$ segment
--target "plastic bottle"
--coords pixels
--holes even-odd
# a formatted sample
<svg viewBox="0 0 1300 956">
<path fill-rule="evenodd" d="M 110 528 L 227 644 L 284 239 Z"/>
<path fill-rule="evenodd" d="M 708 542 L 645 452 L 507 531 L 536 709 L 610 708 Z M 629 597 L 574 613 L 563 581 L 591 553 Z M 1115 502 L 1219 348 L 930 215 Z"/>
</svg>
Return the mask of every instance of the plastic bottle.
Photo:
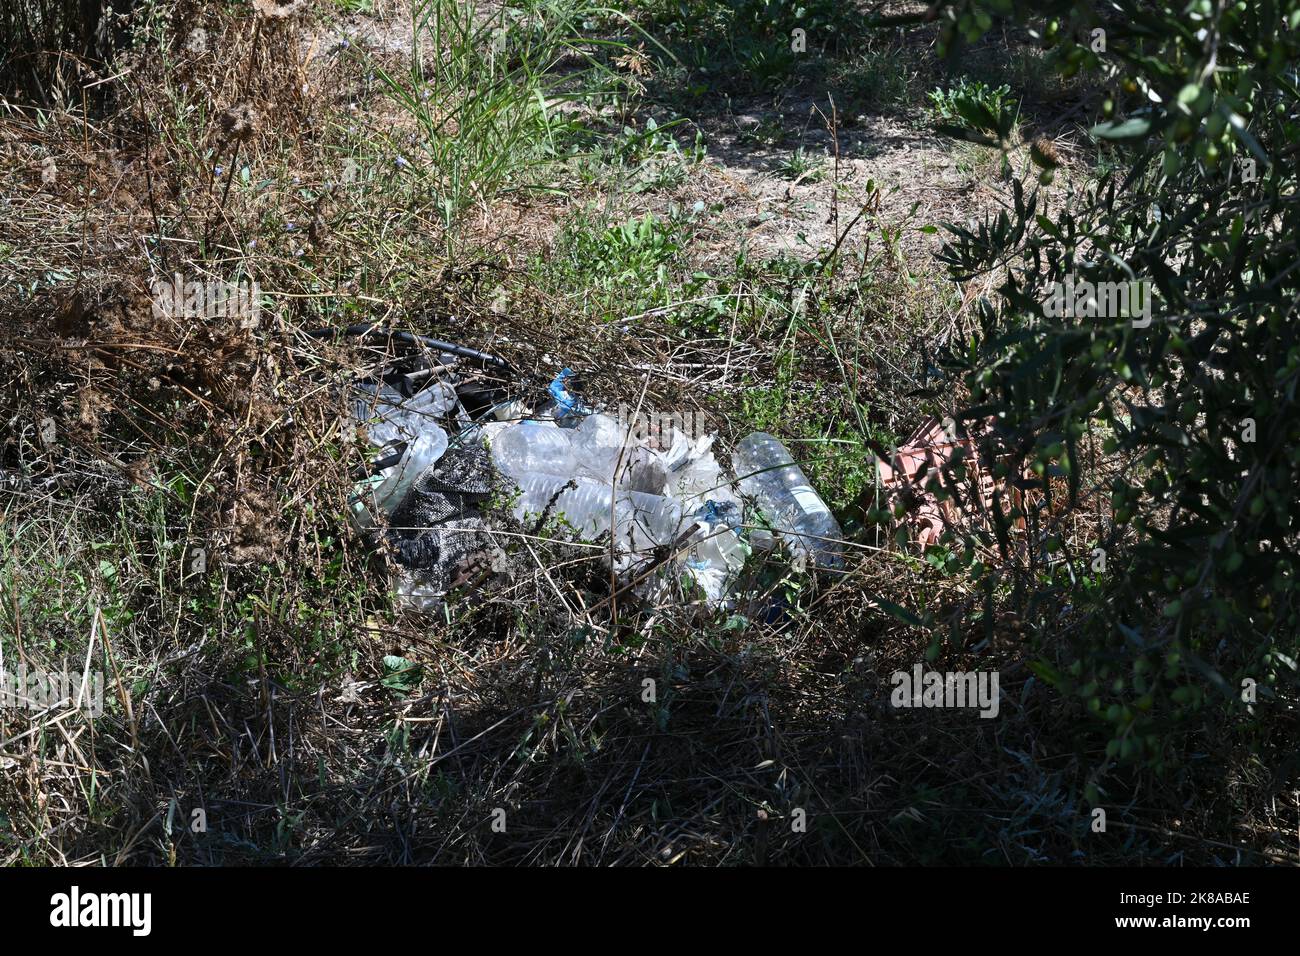
<svg viewBox="0 0 1300 956">
<path fill-rule="evenodd" d="M 410 441 L 420 434 L 438 427 L 436 419 L 452 410 L 456 404 L 455 390 L 444 383 L 435 383 L 408 399 L 391 387 L 383 386 L 378 389 L 368 383 L 358 386 L 354 406 L 356 420 L 365 424 L 370 442 L 379 448 L 397 441 Z"/>
<path fill-rule="evenodd" d="M 500 432 L 492 442 L 491 451 L 494 462 L 499 470 L 517 481 L 529 475 L 548 475 L 568 477 L 574 475 L 577 465 L 567 432 L 557 427 L 554 423 L 528 420 L 511 426 Z"/>
<path fill-rule="evenodd" d="M 573 450 L 584 471 L 592 477 L 612 482 L 623 444 L 624 435 L 616 420 L 604 414 L 596 413 L 587 416 L 569 433 Z"/>
<path fill-rule="evenodd" d="M 517 517 L 540 514 L 549 508 L 551 516 L 562 516 L 579 532 L 592 538 L 610 529 L 611 509 L 611 489 L 609 485 L 586 477 L 568 478 L 543 474 L 529 474 L 515 479 L 522 493 L 515 506 Z M 619 528 L 621 542 L 631 543 L 635 550 L 671 543 L 678 531 L 682 518 L 681 505 L 668 497 L 618 489 L 613 517 Z"/>
<path fill-rule="evenodd" d="M 741 509 L 737 503 L 708 501 L 694 513 L 697 531 L 684 562 L 684 570 L 704 592 L 707 603 L 714 608 L 727 604 L 727 597 L 750 552 L 750 548 L 735 532 L 741 518 Z"/>
<path fill-rule="evenodd" d="M 822 499 L 810 485 L 805 475 L 781 442 L 769 434 L 756 431 L 738 442 L 733 455 L 733 464 L 738 486 L 743 493 L 752 496 L 796 553 L 801 553 L 819 568 L 838 569 L 843 567 L 840 526 Z"/>
<path fill-rule="evenodd" d="M 363 529 L 373 527 L 377 514 L 386 517 L 393 513 L 422 473 L 441 458 L 450 443 L 447 433 L 435 420 L 454 409 L 457 401 L 454 389 L 445 383 L 435 382 L 408 399 L 394 388 L 366 383 L 358 385 L 354 394 L 353 411 L 356 421 L 365 426 L 368 438 L 380 459 L 402 442 L 405 446 L 398 461 L 358 484 L 350 501 L 354 521 Z"/>
</svg>

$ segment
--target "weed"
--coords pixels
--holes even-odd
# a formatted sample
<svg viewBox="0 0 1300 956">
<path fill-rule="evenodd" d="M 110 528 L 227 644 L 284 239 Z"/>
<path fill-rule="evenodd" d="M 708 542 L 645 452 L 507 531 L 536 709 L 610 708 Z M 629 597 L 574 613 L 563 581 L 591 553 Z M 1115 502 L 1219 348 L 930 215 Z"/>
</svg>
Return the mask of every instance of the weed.
<svg viewBox="0 0 1300 956">
<path fill-rule="evenodd" d="M 994 88 L 983 81 L 963 76 L 953 85 L 933 89 L 927 95 L 930 116 L 935 123 L 959 125 L 967 123 L 972 110 L 983 110 L 996 117 L 1015 102 L 1010 86 L 1004 84 Z"/>
<path fill-rule="evenodd" d="M 794 151 L 782 160 L 777 167 L 778 173 L 786 178 L 802 182 L 817 182 L 823 177 L 823 160 L 812 157 L 807 154 L 803 147 L 797 147 Z"/>
</svg>

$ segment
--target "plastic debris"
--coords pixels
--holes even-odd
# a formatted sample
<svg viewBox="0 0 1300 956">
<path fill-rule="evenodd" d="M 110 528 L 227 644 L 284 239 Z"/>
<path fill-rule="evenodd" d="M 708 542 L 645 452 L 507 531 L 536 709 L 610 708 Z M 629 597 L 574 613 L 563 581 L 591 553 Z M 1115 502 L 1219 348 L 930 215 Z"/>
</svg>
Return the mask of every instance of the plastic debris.
<svg viewBox="0 0 1300 956">
<path fill-rule="evenodd" d="M 384 452 L 399 456 L 396 463 L 368 478 L 354 496 L 352 506 L 354 517 L 363 528 L 373 526 L 375 514 L 390 515 L 404 499 L 417 479 L 444 454 L 448 446 L 447 432 L 436 423 L 437 416 L 443 415 L 456 406 L 455 392 L 448 387 L 438 384 L 409 399 L 391 387 L 358 386 L 359 395 L 354 399 L 354 414 L 359 423 L 365 423 L 370 441 L 380 450 L 382 461 Z"/>
<path fill-rule="evenodd" d="M 767 433 L 755 432 L 741 440 L 732 456 L 740 490 L 754 498 L 771 519 L 774 527 L 786 537 L 792 550 L 821 568 L 838 570 L 843 568 L 842 533 L 839 525 L 828 507 L 809 483 L 804 473 L 781 442 Z"/>
<path fill-rule="evenodd" d="M 583 540 L 609 542 L 599 558 L 617 574 L 620 589 L 648 601 L 680 599 L 684 582 L 687 596 L 711 607 L 733 607 L 730 595 L 753 548 L 772 548 L 774 531 L 797 557 L 822 570 L 843 567 L 839 525 L 780 441 L 762 432 L 748 436 L 735 449 L 738 482 L 725 475 L 713 451 L 714 435 L 693 438 L 672 427 L 636 435 L 613 417 L 589 406 L 575 393 L 573 372 L 566 368 L 548 385 L 549 401 L 535 411 L 519 401 L 485 401 L 476 392 L 471 414 L 466 398 L 473 390 L 457 378 L 457 356 L 446 354 L 435 368 L 386 375 L 357 387 L 352 409 L 357 423 L 365 427 L 374 457 L 355 489 L 351 510 L 360 529 L 385 538 L 400 569 L 396 592 L 409 605 L 425 610 L 436 607 L 448 590 L 462 584 L 482 584 L 507 567 L 482 508 L 503 479 L 510 490 L 511 510 L 525 530 L 547 527 Z M 764 517 L 744 524 L 746 505 L 755 504 Z"/>
<path fill-rule="evenodd" d="M 394 591 L 405 604 L 423 610 L 435 609 L 448 590 L 492 576 L 504 558 L 481 511 L 493 491 L 493 470 L 476 425 L 467 408 L 467 399 L 478 405 L 483 385 L 467 368 L 458 368 L 458 355 L 441 354 L 434 363 L 403 372 L 391 372 L 355 386 L 352 405 L 354 421 L 364 428 L 373 453 L 366 474 L 359 477 L 350 503 L 353 521 L 363 532 L 387 543 L 399 569 Z M 477 363 L 491 358 L 463 349 Z"/>
<path fill-rule="evenodd" d="M 568 419 L 581 417 L 590 414 L 593 410 L 585 405 L 576 397 L 570 393 L 567 386 L 569 381 L 573 376 L 573 372 L 566 366 L 548 386 L 548 391 L 555 403 L 555 412 L 554 416 L 557 422 L 562 422 Z"/>
<path fill-rule="evenodd" d="M 655 560 L 656 548 L 678 548 L 683 553 L 660 564 L 660 583 L 648 580 L 636 592 L 646 597 L 662 582 L 663 572 L 675 567 L 698 582 L 710 600 L 721 600 L 728 572 L 738 572 L 741 561 L 734 568 L 716 563 L 713 553 L 719 545 L 703 540 L 730 536 L 735 545 L 727 545 L 727 554 L 743 546 L 737 536 L 740 508 L 734 507 L 726 512 L 733 519 L 729 524 L 719 519 L 719 506 L 735 499 L 727 485 L 717 481 L 718 469 L 707 442 L 693 446 L 679 431 L 668 436 L 668 449 L 633 443 L 611 416 L 590 411 L 573 427 L 562 427 L 563 420 L 526 420 L 497 432 L 491 440 L 492 459 L 500 471 L 516 483 L 520 493 L 514 503 L 514 515 L 522 521 L 548 517 L 563 518 L 582 538 L 612 534 L 613 542 L 613 569 L 624 576 Z"/>
</svg>

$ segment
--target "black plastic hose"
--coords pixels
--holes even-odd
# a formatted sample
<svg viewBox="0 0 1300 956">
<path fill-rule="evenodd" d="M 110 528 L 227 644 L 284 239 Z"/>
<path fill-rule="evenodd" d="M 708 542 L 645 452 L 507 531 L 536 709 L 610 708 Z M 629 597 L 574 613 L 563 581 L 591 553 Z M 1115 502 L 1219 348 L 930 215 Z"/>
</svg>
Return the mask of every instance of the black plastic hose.
<svg viewBox="0 0 1300 956">
<path fill-rule="evenodd" d="M 337 327 L 326 327 L 308 332 L 314 338 L 324 338 L 338 334 L 347 336 L 362 337 L 374 335 L 383 335 L 407 344 L 420 345 L 442 352 L 492 365 L 512 374 L 518 374 L 517 370 L 507 360 L 484 352 L 431 337 L 408 332 L 377 328 L 377 323 L 361 323 L 347 326 L 341 329 Z"/>
</svg>

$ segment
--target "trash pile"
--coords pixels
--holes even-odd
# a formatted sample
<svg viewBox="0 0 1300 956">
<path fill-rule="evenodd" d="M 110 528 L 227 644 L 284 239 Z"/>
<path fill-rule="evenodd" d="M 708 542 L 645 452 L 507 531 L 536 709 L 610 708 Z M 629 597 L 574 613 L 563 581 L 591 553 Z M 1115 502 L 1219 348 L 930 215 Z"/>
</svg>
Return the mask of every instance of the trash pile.
<svg viewBox="0 0 1300 956">
<path fill-rule="evenodd" d="M 729 607 L 729 596 L 750 553 L 784 542 L 797 562 L 822 570 L 843 569 L 840 525 L 779 440 L 763 432 L 746 436 L 732 451 L 736 479 L 725 474 L 714 452 L 715 434 L 691 437 L 672 426 L 634 430 L 572 393 L 573 374 L 567 367 L 548 385 L 548 399 L 535 409 L 500 388 L 484 388 L 478 363 L 444 351 L 415 371 L 389 372 L 354 386 L 352 416 L 364 430 L 374 455 L 351 496 L 352 517 L 360 529 L 388 543 L 401 571 L 395 589 L 405 604 L 423 610 L 435 609 L 449 590 L 465 584 L 482 587 L 509 567 L 504 546 L 521 532 L 492 526 L 484 506 L 502 490 L 525 538 L 545 535 L 606 544 L 601 561 L 615 572 L 621 590 L 653 603 L 684 586 L 709 607 Z M 491 358 L 462 348 L 475 359 Z"/>
</svg>

